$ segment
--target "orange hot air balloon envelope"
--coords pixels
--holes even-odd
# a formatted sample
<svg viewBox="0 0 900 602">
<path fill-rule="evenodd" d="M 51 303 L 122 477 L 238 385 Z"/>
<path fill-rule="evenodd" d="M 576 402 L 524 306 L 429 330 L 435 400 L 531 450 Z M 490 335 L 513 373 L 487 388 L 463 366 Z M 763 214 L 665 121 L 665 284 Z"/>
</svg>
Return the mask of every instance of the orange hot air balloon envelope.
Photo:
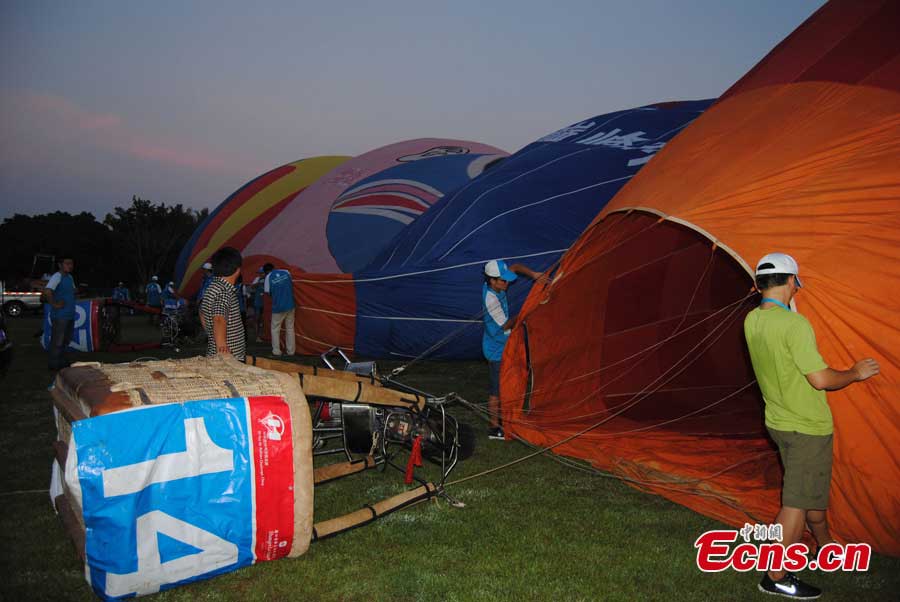
<svg viewBox="0 0 900 602">
<path fill-rule="evenodd" d="M 583 458 L 645 490 L 654 492 L 733 525 L 772 521 L 780 505 L 781 469 L 775 449 L 764 431 L 762 399 L 755 385 L 741 327 L 743 317 L 760 299 L 752 291 L 752 270 L 759 258 L 770 251 L 788 252 L 798 260 L 805 287 L 796 298 L 797 309 L 812 322 L 823 359 L 835 369 L 846 369 L 862 357 L 873 357 L 881 364 L 881 375 L 827 395 L 834 419 L 834 459 L 829 516 L 832 532 L 840 541 L 869 542 L 879 553 L 900 554 L 900 255 L 900 2 L 847 0 L 828 3 L 774 49 L 714 105 L 668 145 L 609 203 L 555 268 L 551 285 L 534 288 L 521 313 L 525 326 L 514 330 L 504 357 L 501 391 L 508 431 L 544 446 L 585 431 L 555 451 Z"/>
</svg>

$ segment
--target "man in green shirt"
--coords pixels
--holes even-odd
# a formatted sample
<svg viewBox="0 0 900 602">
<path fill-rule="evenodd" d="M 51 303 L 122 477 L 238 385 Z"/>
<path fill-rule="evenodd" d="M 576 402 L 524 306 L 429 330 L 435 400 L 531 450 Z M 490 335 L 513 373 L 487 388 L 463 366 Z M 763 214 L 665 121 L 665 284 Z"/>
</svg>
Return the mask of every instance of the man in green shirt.
<svg viewBox="0 0 900 602">
<path fill-rule="evenodd" d="M 797 262 L 790 255 L 773 252 L 760 259 L 756 271 L 756 285 L 763 295 L 761 305 L 748 314 L 744 323 L 744 331 L 752 363 L 765 404 L 765 420 L 768 431 L 778 447 L 784 470 L 782 506 L 774 522 L 782 525 L 784 548 L 800 541 L 806 524 L 820 547 L 833 541 L 828 528 L 827 511 L 831 475 L 833 422 L 825 391 L 839 389 L 877 374 L 880 368 L 872 358 L 860 360 L 849 371 L 834 370 L 825 363 L 817 349 L 814 331 L 806 318 L 791 310 L 791 302 L 801 287 Z M 769 571 L 758 586 L 763 592 L 804 599 L 818 598 L 822 591 L 799 580 L 795 575 L 781 571 Z"/>
</svg>

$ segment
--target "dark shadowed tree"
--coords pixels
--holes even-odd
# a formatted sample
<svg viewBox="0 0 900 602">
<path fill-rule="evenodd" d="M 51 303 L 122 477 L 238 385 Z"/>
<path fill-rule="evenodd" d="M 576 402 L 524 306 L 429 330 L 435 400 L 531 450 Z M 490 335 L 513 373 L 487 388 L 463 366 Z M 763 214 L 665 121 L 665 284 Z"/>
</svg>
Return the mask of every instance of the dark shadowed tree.
<svg viewBox="0 0 900 602">
<path fill-rule="evenodd" d="M 56 256 L 69 255 L 76 261 L 75 275 L 79 284 L 87 284 L 91 290 L 101 290 L 112 285 L 116 278 L 125 278 L 119 271 L 121 260 L 117 257 L 112 231 L 88 212 L 73 214 L 58 211 L 53 213 L 30 216 L 18 214 L 4 220 L 0 227 L 0 277 L 13 287 L 22 286 L 25 279 L 31 277 L 40 277 L 44 271 L 54 272 L 57 266 L 48 260 L 35 266 L 34 255 Z"/>
<path fill-rule="evenodd" d="M 208 210 L 204 209 L 199 212 L 184 208 L 181 204 L 173 205 L 155 204 L 148 200 L 134 196 L 130 208 L 116 207 L 113 213 L 107 215 L 104 222 L 111 230 L 122 260 L 130 263 L 139 283 L 145 284 L 152 275 L 158 275 L 163 283 L 174 278 L 175 263 L 180 252 L 198 225 L 208 214 Z"/>
</svg>

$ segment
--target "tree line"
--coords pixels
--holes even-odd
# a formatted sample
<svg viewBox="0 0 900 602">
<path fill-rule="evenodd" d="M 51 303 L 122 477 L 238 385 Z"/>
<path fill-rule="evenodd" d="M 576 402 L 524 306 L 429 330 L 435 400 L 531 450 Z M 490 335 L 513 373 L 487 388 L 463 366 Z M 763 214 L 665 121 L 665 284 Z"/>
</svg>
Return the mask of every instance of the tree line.
<svg viewBox="0 0 900 602">
<path fill-rule="evenodd" d="M 4 219 L 0 227 L 0 277 L 9 287 L 22 286 L 29 278 L 38 278 L 45 272 L 54 272 L 56 268 L 49 257 L 71 256 L 75 261 L 75 274 L 78 284 L 94 294 L 103 294 L 122 280 L 133 291 L 139 291 L 152 275 L 158 275 L 162 283 L 174 279 L 175 264 L 182 249 L 198 226 L 208 217 L 208 210 L 195 211 L 180 204 L 168 205 L 133 196 L 130 207 L 117 207 L 100 222 L 89 211 L 75 214 L 59 211 L 31 216 L 19 214 Z"/>
</svg>

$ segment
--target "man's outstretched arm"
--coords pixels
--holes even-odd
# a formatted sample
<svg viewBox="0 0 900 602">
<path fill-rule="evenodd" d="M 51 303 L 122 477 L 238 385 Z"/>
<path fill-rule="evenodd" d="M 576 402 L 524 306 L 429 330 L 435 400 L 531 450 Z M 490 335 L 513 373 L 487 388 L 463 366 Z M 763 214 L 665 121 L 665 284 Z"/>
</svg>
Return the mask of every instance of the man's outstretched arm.
<svg viewBox="0 0 900 602">
<path fill-rule="evenodd" d="M 879 373 L 880 368 L 877 362 L 871 358 L 866 358 L 856 363 L 851 369 L 842 371 L 833 369 L 829 367 L 806 375 L 806 377 L 811 386 L 818 390 L 827 390 L 832 391 L 841 389 L 853 383 L 865 380 Z"/>
<path fill-rule="evenodd" d="M 509 266 L 509 270 L 519 275 L 526 276 L 532 280 L 537 281 L 543 277 L 543 273 L 535 271 L 526 266 L 522 264 L 517 263 Z"/>
</svg>

